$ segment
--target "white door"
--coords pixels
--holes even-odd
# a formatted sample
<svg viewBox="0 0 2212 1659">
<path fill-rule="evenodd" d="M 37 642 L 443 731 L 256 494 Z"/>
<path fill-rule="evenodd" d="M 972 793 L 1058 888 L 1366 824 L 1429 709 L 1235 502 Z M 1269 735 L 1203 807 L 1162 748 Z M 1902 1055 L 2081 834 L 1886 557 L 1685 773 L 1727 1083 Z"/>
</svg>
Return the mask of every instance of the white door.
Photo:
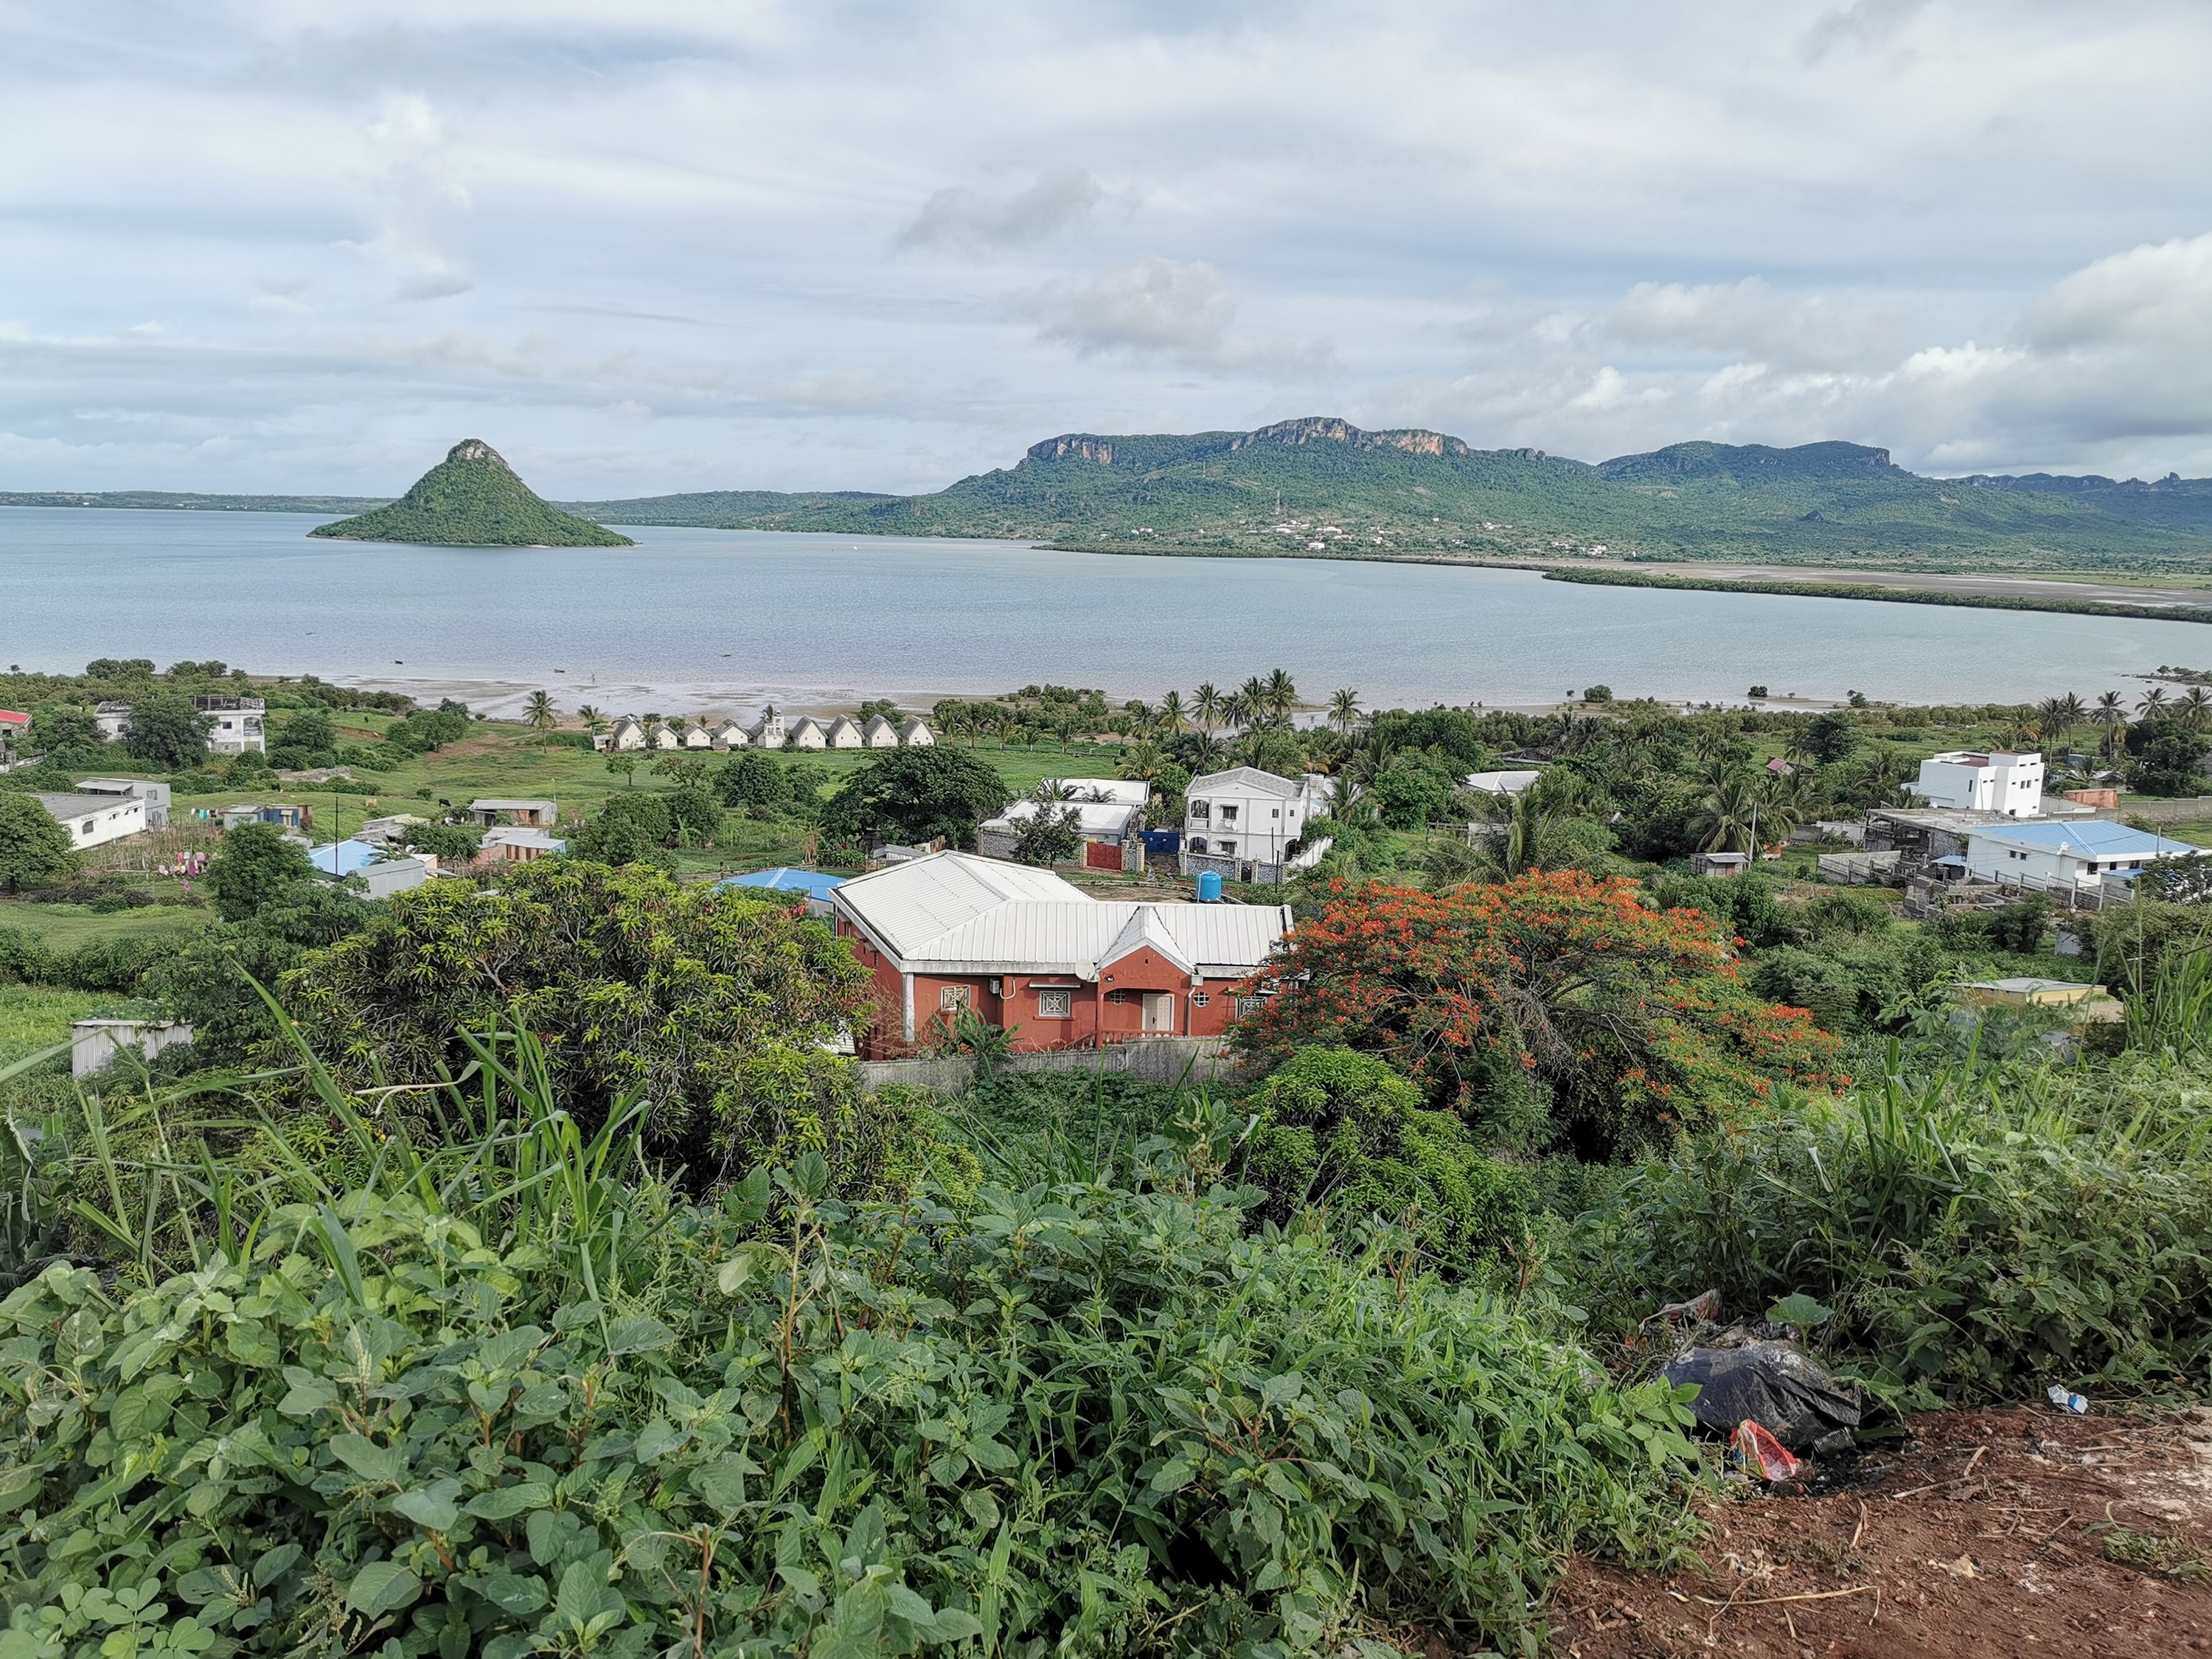
<svg viewBox="0 0 2212 1659">
<path fill-rule="evenodd" d="M 1143 998 L 1143 1030 L 1148 1034 L 1172 1034 L 1174 1030 L 1174 998 L 1170 993 L 1146 993 Z"/>
</svg>

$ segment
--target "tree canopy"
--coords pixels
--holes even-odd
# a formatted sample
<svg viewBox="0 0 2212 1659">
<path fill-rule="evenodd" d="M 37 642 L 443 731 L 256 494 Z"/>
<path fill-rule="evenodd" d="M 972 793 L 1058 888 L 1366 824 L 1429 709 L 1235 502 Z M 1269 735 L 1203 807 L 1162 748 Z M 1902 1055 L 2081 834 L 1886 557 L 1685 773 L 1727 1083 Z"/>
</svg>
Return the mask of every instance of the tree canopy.
<svg viewBox="0 0 2212 1659">
<path fill-rule="evenodd" d="M 207 759 L 206 735 L 213 723 L 211 717 L 198 712 L 189 698 L 172 692 L 149 696 L 133 701 L 125 746 L 133 757 L 161 768 L 175 770 L 196 768 Z"/>
<path fill-rule="evenodd" d="M 1630 882 L 1560 871 L 1431 893 L 1382 884 L 1335 885 L 1264 976 L 1282 988 L 1237 1029 L 1245 1048 L 1278 1059 L 1303 1045 L 1344 1046 L 1381 1054 L 1424 1089 L 1432 1103 L 1474 1120 L 1493 1140 L 1533 1151 L 1571 1149 L 1587 1162 L 1627 1156 L 1770 1096 L 1776 1082 L 1829 1083 L 1840 1048 L 1803 1010 L 1770 1005 L 1752 993 L 1703 913 L 1648 909 Z"/>
<path fill-rule="evenodd" d="M 75 872 L 77 860 L 70 833 L 48 813 L 41 803 L 31 794 L 13 791 L 0 794 L 0 889 L 11 891 L 58 884 Z"/>
<path fill-rule="evenodd" d="M 823 811 L 823 829 L 839 840 L 918 844 L 942 836 L 956 845 L 972 847 L 976 824 L 1004 809 L 1012 794 L 996 769 L 968 750 L 941 745 L 887 750 L 856 769 Z"/>
<path fill-rule="evenodd" d="M 787 902 L 710 887 L 683 887 L 659 870 L 562 859 L 514 866 L 494 894 L 457 882 L 435 882 L 385 901 L 364 931 L 313 956 L 283 981 L 281 999 L 319 1054 L 341 1056 L 340 1074 L 357 1085 L 427 1083 L 470 1063 L 460 1030 L 522 1025 L 544 1041 L 562 1102 L 591 1133 L 626 1088 L 643 1087 L 647 1145 L 706 1182 L 742 1173 L 755 1163 L 868 1133 L 851 1068 L 826 1046 L 872 1012 L 866 975 L 829 928 Z"/>
</svg>

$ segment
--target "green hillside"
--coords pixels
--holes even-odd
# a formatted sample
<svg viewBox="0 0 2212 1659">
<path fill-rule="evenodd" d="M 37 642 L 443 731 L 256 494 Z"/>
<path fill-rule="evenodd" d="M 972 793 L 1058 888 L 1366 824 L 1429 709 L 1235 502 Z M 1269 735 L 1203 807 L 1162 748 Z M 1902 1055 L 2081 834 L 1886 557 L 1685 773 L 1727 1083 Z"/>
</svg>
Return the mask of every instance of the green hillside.
<svg viewBox="0 0 2212 1659">
<path fill-rule="evenodd" d="M 530 490 L 496 452 L 481 440 L 470 439 L 454 446 L 442 462 L 417 481 L 399 501 L 364 514 L 314 528 L 312 537 L 453 546 L 617 546 L 635 544 L 627 538 L 550 505 Z"/>
<path fill-rule="evenodd" d="M 1483 451 L 1433 431 L 1364 432 L 1340 420 L 1310 416 L 1245 433 L 1127 436 L 1071 434 L 1036 444 L 1015 466 L 965 478 L 938 493 L 911 497 L 743 491 L 574 504 L 575 512 L 600 522 L 1048 540 L 1065 545 L 1231 556 L 1293 553 L 1346 557 L 1426 554 L 1524 556 L 1592 552 L 1642 559 L 1753 560 L 1840 565 L 2170 570 L 2212 562 L 2212 481 L 2009 478 L 1935 479 L 1905 471 L 1883 450 L 1835 441 L 1783 449 L 1693 442 L 1592 465 L 1529 449 Z"/>
</svg>

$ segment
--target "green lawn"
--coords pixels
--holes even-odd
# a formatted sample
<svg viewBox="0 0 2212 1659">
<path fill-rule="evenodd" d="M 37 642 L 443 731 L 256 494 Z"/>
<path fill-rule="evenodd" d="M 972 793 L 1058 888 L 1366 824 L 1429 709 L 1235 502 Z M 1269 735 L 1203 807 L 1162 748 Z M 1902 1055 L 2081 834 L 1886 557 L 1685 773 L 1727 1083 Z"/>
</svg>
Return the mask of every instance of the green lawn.
<svg viewBox="0 0 2212 1659">
<path fill-rule="evenodd" d="M 36 935 L 52 951 L 70 951 L 89 943 L 122 937 L 205 927 L 213 915 L 209 909 L 183 905 L 160 905 L 110 914 L 97 914 L 81 905 L 32 903 L 20 901 L 0 901 L 0 927 L 15 927 Z"/>
<path fill-rule="evenodd" d="M 69 1037 L 72 1021 L 98 1014 L 130 1012 L 144 1006 L 115 995 L 18 985 L 0 986 L 0 1067 Z"/>
<path fill-rule="evenodd" d="M 2203 818 L 2159 825 L 2156 832 L 2168 839 L 2184 842 L 2203 847 L 2212 847 L 2212 818 Z"/>
</svg>

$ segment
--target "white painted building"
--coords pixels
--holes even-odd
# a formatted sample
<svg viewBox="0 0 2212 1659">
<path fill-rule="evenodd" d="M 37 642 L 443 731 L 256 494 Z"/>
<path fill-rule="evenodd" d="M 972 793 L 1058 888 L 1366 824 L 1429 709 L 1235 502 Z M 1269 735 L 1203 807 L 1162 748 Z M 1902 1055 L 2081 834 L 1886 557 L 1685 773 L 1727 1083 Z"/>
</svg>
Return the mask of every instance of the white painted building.
<svg viewBox="0 0 2212 1659">
<path fill-rule="evenodd" d="M 828 747 L 827 736 L 823 727 L 811 717 L 802 716 L 786 729 L 785 746 L 794 750 L 819 750 Z"/>
<path fill-rule="evenodd" d="M 169 783 L 133 779 L 92 778 L 80 780 L 76 787 L 81 793 L 141 799 L 146 805 L 147 827 L 152 830 L 168 827 L 173 794 Z"/>
<path fill-rule="evenodd" d="M 70 832 L 73 848 L 80 851 L 103 845 L 147 830 L 147 802 L 141 797 L 95 793 L 40 793 L 36 798 L 56 821 Z"/>
<path fill-rule="evenodd" d="M 751 746 L 769 750 L 780 750 L 785 746 L 787 738 L 786 725 L 781 714 L 764 714 L 747 732 Z"/>
<path fill-rule="evenodd" d="M 641 750 L 647 746 L 647 736 L 644 724 L 634 716 L 624 715 L 616 720 L 605 738 L 604 747 L 617 751 Z"/>
<path fill-rule="evenodd" d="M 2033 817 L 2041 815 L 2045 762 L 2040 753 L 1947 751 L 1923 760 L 1914 790 L 1935 806 L 2000 812 L 2009 818 Z"/>
<path fill-rule="evenodd" d="M 918 716 L 907 719 L 899 728 L 898 738 L 901 747 L 933 746 L 936 741 L 933 731 L 925 720 Z"/>
<path fill-rule="evenodd" d="M 1985 879 L 2016 881 L 2037 886 L 2068 885 L 2112 878 L 2130 882 L 2149 865 L 2196 855 L 2200 848 L 2106 820 L 2075 820 L 2016 824 L 1995 823 L 1969 829 L 1963 859 L 1967 875 Z"/>
<path fill-rule="evenodd" d="M 863 728 L 863 745 L 871 749 L 884 749 L 898 747 L 898 731 L 887 718 L 879 714 L 871 717 Z"/>
<path fill-rule="evenodd" d="M 852 718 L 842 715 L 836 718 L 826 729 L 827 747 L 837 750 L 859 749 L 866 747 L 861 728 Z"/>
<path fill-rule="evenodd" d="M 1233 859 L 1243 863 L 1278 865 L 1297 869 L 1318 858 L 1324 848 L 1307 847 L 1293 854 L 1291 844 L 1304 841 L 1306 821 L 1326 812 L 1334 786 L 1323 775 L 1308 775 L 1297 782 L 1246 766 L 1194 778 L 1187 787 L 1183 848 L 1189 854 Z"/>
<path fill-rule="evenodd" d="M 195 706 L 213 720 L 206 738 L 210 752 L 225 755 L 265 751 L 265 702 L 260 698 L 195 697 Z"/>
</svg>

